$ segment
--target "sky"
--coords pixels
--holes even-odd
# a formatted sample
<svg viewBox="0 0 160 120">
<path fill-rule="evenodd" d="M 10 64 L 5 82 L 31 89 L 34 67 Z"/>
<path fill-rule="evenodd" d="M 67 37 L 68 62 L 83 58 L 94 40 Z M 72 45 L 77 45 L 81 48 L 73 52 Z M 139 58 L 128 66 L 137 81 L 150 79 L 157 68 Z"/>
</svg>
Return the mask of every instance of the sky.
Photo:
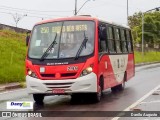
<svg viewBox="0 0 160 120">
<path fill-rule="evenodd" d="M 18 27 L 31 30 L 33 28 L 34 24 L 42 20 L 62 17 L 66 17 L 73 16 L 74 14 L 75 4 L 75 0 L 0 0 L 0 23 L 3 24 L 14 26 L 16 26 L 16 24 L 14 18 L 20 18 L 19 22 L 17 24 L 17 28 Z M 81 7 L 85 2 L 85 4 L 82 8 L 78 13 L 80 15 L 90 15 L 94 17 L 97 17 L 106 21 L 110 21 L 121 24 L 127 24 L 127 0 L 77 0 L 77 10 L 81 8 Z M 140 12 L 138 11 L 144 12 L 151 9 L 158 7 L 160 7 L 160 0 L 128 0 L 128 11 L 130 17 L 132 15 L 136 12 Z"/>
</svg>

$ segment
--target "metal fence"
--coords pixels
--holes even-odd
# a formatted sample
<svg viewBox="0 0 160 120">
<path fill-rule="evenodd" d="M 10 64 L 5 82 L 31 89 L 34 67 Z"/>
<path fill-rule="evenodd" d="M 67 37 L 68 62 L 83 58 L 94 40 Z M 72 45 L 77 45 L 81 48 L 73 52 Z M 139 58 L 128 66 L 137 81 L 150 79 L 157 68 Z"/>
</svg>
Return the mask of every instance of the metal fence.
<svg viewBox="0 0 160 120">
<path fill-rule="evenodd" d="M 160 52 L 160 44 L 144 44 L 144 50 L 145 52 L 154 51 Z M 141 52 L 142 50 L 142 45 L 140 44 L 135 44 L 134 46 L 134 50 Z"/>
</svg>

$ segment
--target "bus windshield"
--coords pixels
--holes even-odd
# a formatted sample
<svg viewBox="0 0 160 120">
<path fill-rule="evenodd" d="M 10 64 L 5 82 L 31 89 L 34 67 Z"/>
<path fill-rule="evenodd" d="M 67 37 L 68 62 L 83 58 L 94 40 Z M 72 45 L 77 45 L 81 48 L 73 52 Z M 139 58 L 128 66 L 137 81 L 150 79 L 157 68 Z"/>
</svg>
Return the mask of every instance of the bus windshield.
<svg viewBox="0 0 160 120">
<path fill-rule="evenodd" d="M 45 55 L 44 59 L 54 59 L 71 58 L 75 58 L 79 49 L 81 46 L 85 38 L 86 39 L 87 37 L 87 41 L 81 51 L 78 57 L 85 56 L 92 54 L 94 50 L 94 41 L 95 25 L 93 21 L 59 21 L 61 22 L 56 22 L 41 24 L 34 27 L 32 34 L 30 43 L 29 50 L 28 54 L 29 58 L 37 59 L 41 59 L 44 54 L 47 53 L 47 55 Z"/>
</svg>

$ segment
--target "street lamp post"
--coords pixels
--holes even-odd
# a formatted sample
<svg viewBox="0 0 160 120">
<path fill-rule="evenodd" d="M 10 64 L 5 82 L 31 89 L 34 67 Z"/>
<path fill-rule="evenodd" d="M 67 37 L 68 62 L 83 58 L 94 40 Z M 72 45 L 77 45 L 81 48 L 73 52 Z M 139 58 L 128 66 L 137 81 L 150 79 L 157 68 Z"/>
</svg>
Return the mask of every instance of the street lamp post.
<svg viewBox="0 0 160 120">
<path fill-rule="evenodd" d="M 144 17 L 145 13 L 149 12 L 154 10 L 159 11 L 160 7 L 156 7 L 158 8 L 151 9 L 145 12 L 142 12 L 142 58 L 144 55 Z"/>
<path fill-rule="evenodd" d="M 128 0 L 127 1 L 127 25 L 129 25 L 128 20 L 129 13 L 128 12 Z"/>
<path fill-rule="evenodd" d="M 142 58 L 144 55 L 144 13 L 142 13 Z"/>
<path fill-rule="evenodd" d="M 73 15 L 77 15 L 77 0 L 75 0 L 75 14 Z"/>
<path fill-rule="evenodd" d="M 87 2 L 91 1 L 89 0 L 85 1 L 81 7 L 77 10 L 77 0 L 75 0 L 75 11 L 74 15 L 76 16 L 77 14 Z"/>
</svg>

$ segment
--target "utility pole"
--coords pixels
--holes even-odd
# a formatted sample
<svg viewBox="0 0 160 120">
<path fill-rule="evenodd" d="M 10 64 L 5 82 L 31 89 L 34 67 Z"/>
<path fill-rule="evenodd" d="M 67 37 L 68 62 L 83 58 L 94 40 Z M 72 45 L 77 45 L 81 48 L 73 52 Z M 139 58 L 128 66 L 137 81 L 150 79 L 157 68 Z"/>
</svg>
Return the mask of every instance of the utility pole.
<svg viewBox="0 0 160 120">
<path fill-rule="evenodd" d="M 75 11 L 74 15 L 76 16 L 77 14 L 87 2 L 91 1 L 90 0 L 86 0 L 81 7 L 77 10 L 77 0 L 75 0 Z M 95 0 L 93 0 L 93 1 L 94 1 Z"/>
<path fill-rule="evenodd" d="M 128 20 L 129 13 L 128 12 L 128 0 L 127 1 L 127 25 L 129 25 Z"/>
<path fill-rule="evenodd" d="M 144 13 L 142 13 L 142 58 L 144 55 Z"/>
<path fill-rule="evenodd" d="M 76 17 L 77 13 L 77 0 L 75 0 L 75 14 L 74 14 Z"/>
</svg>

